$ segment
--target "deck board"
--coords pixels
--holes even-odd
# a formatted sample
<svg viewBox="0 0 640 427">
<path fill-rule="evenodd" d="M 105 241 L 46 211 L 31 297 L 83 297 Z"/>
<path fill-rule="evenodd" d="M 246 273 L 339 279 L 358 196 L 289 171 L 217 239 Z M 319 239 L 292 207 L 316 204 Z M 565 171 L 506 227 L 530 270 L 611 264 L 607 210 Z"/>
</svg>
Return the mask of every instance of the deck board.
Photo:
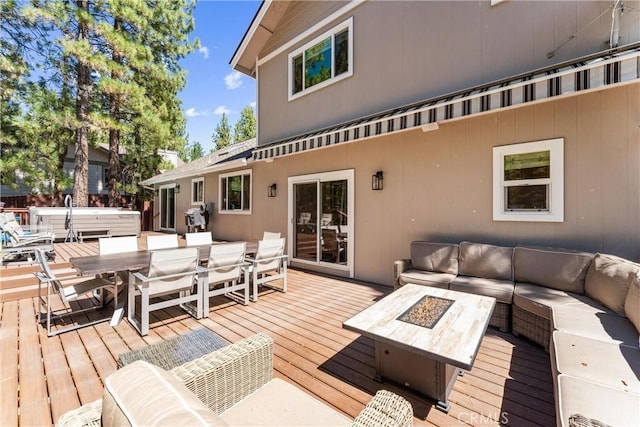
<svg viewBox="0 0 640 427">
<path fill-rule="evenodd" d="M 488 328 L 473 368 L 458 379 L 450 395 L 451 409 L 448 415 L 434 408 L 434 402 L 393 383 L 375 381 L 374 341 L 342 328 L 342 322 L 386 295 L 391 289 L 381 286 L 289 269 L 288 293 L 261 289 L 259 301 L 245 306 L 220 297 L 213 298 L 209 317 L 197 321 L 175 307 L 152 313 L 149 336 L 141 337 L 125 319 L 115 329 L 105 322 L 48 338 L 43 327 L 34 322 L 38 299 L 32 297 L 1 303 L 0 353 L 3 359 L 0 365 L 0 425 L 49 425 L 66 411 L 101 397 L 105 377 L 115 371 L 118 355 L 205 326 L 231 342 L 264 331 L 274 338 L 274 376 L 286 380 L 351 417 L 355 417 L 378 389 L 385 388 L 404 395 L 414 405 L 415 425 L 510 425 L 527 426 L 555 424 L 552 380 L 548 353 L 526 340 Z M 57 262 L 64 267 L 65 257 L 97 252 L 97 245 L 92 242 L 87 244 L 61 244 Z"/>
</svg>

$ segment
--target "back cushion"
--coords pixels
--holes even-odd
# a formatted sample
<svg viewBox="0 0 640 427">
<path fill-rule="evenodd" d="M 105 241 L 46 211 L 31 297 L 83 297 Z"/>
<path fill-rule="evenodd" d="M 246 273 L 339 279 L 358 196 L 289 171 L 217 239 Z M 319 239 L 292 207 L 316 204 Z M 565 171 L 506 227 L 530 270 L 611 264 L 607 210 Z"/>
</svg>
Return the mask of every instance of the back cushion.
<svg viewBox="0 0 640 427">
<path fill-rule="evenodd" d="M 625 300 L 630 286 L 637 274 L 640 266 L 623 259 L 611 255 L 601 254 L 596 254 L 589 268 L 585 282 L 585 291 L 588 296 L 604 305 L 619 314 L 625 317 Z"/>
<path fill-rule="evenodd" d="M 423 270 L 443 273 L 458 274 L 458 260 L 459 248 L 457 244 L 449 244 L 413 241 L 410 248 L 411 253 L 412 268 Z"/>
<path fill-rule="evenodd" d="M 584 294 L 584 284 L 587 271 L 593 257 L 592 254 L 581 252 L 572 252 L 567 250 L 548 248 L 516 247 L 514 251 L 514 278 L 516 282 L 528 283 L 568 292 Z"/>
<path fill-rule="evenodd" d="M 627 317 L 634 325 L 637 331 L 640 333 L 640 273 L 638 273 L 630 285 L 625 301 L 625 312 Z"/>
<path fill-rule="evenodd" d="M 160 426 L 223 426 L 227 424 L 211 410 L 190 391 L 178 378 L 161 368 L 143 361 L 136 361 L 115 372 L 105 379 L 105 389 L 103 394 L 102 421 L 102 426 L 125 426 L 129 425 Z"/>
<path fill-rule="evenodd" d="M 513 280 L 512 265 L 513 248 L 476 243 L 466 242 L 460 242 L 459 265 L 459 274 L 467 276 L 471 276 L 490 279 L 503 280 Z"/>
</svg>

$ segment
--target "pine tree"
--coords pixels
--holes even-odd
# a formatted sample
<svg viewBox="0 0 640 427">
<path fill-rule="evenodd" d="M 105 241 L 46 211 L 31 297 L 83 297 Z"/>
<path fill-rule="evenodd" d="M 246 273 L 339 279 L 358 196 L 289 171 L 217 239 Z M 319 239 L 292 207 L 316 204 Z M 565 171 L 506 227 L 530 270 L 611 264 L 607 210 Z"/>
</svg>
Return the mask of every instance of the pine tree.
<svg viewBox="0 0 640 427">
<path fill-rule="evenodd" d="M 256 120 L 252 106 L 247 106 L 241 111 L 240 118 L 236 123 L 234 127 L 234 142 L 241 142 L 256 137 Z"/>
<path fill-rule="evenodd" d="M 219 150 L 231 144 L 231 129 L 227 118 L 226 113 L 223 112 L 221 119 L 214 131 L 212 138 L 213 142 L 215 145 L 215 149 Z"/>
</svg>

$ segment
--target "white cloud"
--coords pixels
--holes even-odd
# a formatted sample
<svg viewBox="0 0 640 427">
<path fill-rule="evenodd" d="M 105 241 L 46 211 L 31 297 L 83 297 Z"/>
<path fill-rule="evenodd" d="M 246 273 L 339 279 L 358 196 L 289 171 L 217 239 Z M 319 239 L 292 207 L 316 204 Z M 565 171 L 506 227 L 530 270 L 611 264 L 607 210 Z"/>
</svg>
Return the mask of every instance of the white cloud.
<svg viewBox="0 0 640 427">
<path fill-rule="evenodd" d="M 207 114 L 208 116 L 209 112 L 205 110 L 206 111 L 197 111 L 195 108 L 191 107 L 185 111 L 185 115 L 188 117 L 206 116 Z"/>
<path fill-rule="evenodd" d="M 208 59 L 209 55 L 209 51 L 208 47 L 204 46 L 201 46 L 198 50 L 199 53 L 203 55 L 204 59 Z"/>
<path fill-rule="evenodd" d="M 236 89 L 242 85 L 242 75 L 239 71 L 235 71 L 225 76 L 225 78 L 224 78 L 227 89 L 232 90 Z"/>
<path fill-rule="evenodd" d="M 255 100 L 253 103 L 252 101 L 249 105 L 253 108 L 255 109 L 257 104 Z"/>
<path fill-rule="evenodd" d="M 220 115 L 224 114 L 228 115 L 232 112 L 227 107 L 220 105 L 222 106 L 218 106 L 214 111 L 215 116 L 216 115 Z"/>
</svg>

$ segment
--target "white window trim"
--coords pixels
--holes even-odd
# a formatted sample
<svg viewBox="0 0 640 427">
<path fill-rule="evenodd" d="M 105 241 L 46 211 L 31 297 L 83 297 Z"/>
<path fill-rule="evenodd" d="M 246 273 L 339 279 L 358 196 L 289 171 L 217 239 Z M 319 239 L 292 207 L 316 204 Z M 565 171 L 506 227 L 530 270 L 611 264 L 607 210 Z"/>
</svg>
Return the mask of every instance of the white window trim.
<svg viewBox="0 0 640 427">
<path fill-rule="evenodd" d="M 355 270 L 354 266 L 355 252 L 355 228 L 354 224 L 355 214 L 355 169 L 342 170 L 294 176 L 288 178 L 288 224 L 288 235 L 293 236 L 295 232 L 294 224 L 296 223 L 296 218 L 294 212 L 294 196 L 295 198 L 294 184 L 317 182 L 319 183 L 323 182 L 347 179 L 348 209 L 349 215 L 348 224 L 345 228 L 348 234 L 349 243 L 347 246 L 347 266 L 340 265 L 329 263 L 306 260 L 291 257 L 291 261 L 304 265 L 318 266 L 335 270 L 348 271 L 349 277 L 353 279 Z M 294 254 L 294 239 L 288 239 L 288 254 Z M 318 194 L 318 205 L 320 202 L 320 194 Z"/>
<path fill-rule="evenodd" d="M 500 221 L 558 222 L 564 222 L 564 138 L 553 139 L 495 147 L 493 149 L 493 221 Z M 539 151 L 550 150 L 550 179 L 540 180 L 531 180 L 531 184 L 540 183 L 549 184 L 549 210 L 542 212 L 521 211 L 521 212 L 505 211 L 505 204 L 504 156 L 508 155 Z"/>
<path fill-rule="evenodd" d="M 218 178 L 218 214 L 227 215 L 249 215 L 252 213 L 253 203 L 252 196 L 253 190 L 253 184 L 252 169 L 246 169 L 244 170 L 236 171 L 223 174 L 220 174 Z M 238 209 L 234 210 L 229 210 L 223 209 L 223 202 L 222 179 L 242 175 L 250 175 L 249 198 L 249 209 L 247 210 Z"/>
<path fill-rule="evenodd" d="M 195 178 L 191 180 L 191 204 L 194 205 L 200 205 L 204 204 L 204 196 L 205 192 L 204 181 L 205 181 L 203 176 L 199 178 Z M 203 200 L 195 200 L 196 196 L 193 191 L 194 183 L 201 182 L 202 184 L 202 194 Z"/>
<path fill-rule="evenodd" d="M 306 95 L 331 85 L 352 76 L 353 72 L 353 17 L 350 18 L 295 50 L 289 53 L 287 58 L 288 80 L 288 100 L 292 101 Z M 293 58 L 301 54 L 309 48 L 317 44 L 330 36 L 332 40 L 332 56 L 331 60 L 333 73 L 335 68 L 334 59 L 335 59 L 334 50 L 335 46 L 334 41 L 334 35 L 347 28 L 349 34 L 348 41 L 348 70 L 338 76 L 334 76 L 329 79 L 308 88 L 303 89 L 299 92 L 293 94 L 293 77 L 292 62 Z M 303 81 L 304 79 L 304 67 L 303 69 Z"/>
</svg>

